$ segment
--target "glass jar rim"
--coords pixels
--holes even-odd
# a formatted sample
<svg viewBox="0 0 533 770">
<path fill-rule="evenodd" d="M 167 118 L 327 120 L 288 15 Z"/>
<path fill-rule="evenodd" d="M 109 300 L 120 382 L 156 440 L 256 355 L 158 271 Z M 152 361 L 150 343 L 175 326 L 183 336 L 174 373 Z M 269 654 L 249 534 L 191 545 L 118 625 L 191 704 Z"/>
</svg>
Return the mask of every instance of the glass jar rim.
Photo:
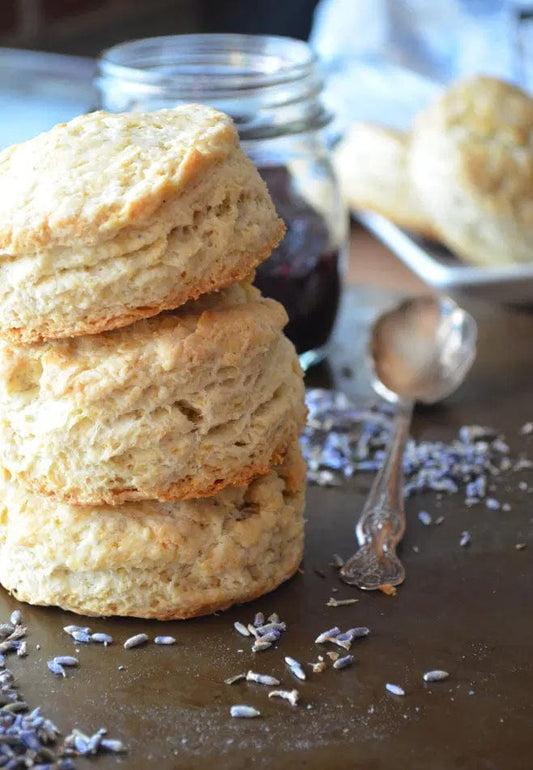
<svg viewBox="0 0 533 770">
<path fill-rule="evenodd" d="M 193 87 L 199 75 L 209 76 L 209 91 L 226 93 L 234 89 L 250 91 L 267 87 L 273 87 L 306 78 L 316 73 L 317 57 L 307 43 L 297 39 L 279 36 L 234 34 L 230 33 L 198 33 L 152 37 L 120 43 L 103 51 L 99 58 L 99 68 L 101 74 L 140 85 L 158 85 L 180 91 Z M 220 58 L 229 55 L 230 61 L 222 64 Z M 175 77 L 178 73 L 181 82 L 177 86 Z"/>
<path fill-rule="evenodd" d="M 154 37 L 121 43 L 101 53 L 96 84 L 108 103 L 119 97 L 119 105 L 164 103 L 173 104 L 192 102 L 208 104 L 232 115 L 242 139 L 271 137 L 322 129 L 332 118 L 319 99 L 323 86 L 316 54 L 305 41 L 280 36 L 203 33 Z"/>
</svg>

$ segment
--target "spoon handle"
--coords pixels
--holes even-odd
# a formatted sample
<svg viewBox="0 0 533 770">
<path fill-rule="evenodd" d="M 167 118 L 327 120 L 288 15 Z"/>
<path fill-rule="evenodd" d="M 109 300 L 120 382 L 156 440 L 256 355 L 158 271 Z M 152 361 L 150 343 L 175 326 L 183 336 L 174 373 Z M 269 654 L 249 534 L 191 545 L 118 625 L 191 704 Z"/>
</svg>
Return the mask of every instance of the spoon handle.
<svg viewBox="0 0 533 770">
<path fill-rule="evenodd" d="M 392 550 L 403 536 L 405 529 L 405 520 L 403 490 L 403 458 L 411 421 L 413 406 L 413 402 L 402 402 L 396 412 L 393 423 L 390 442 L 387 449 L 383 464 L 375 479 L 356 528 L 357 540 L 361 546 L 372 542 L 378 550 Z"/>
<path fill-rule="evenodd" d="M 399 403 L 394 420 L 391 438 L 382 467 L 377 475 L 356 527 L 356 534 L 360 549 L 352 558 L 347 561 L 341 571 L 341 578 L 346 582 L 367 590 L 374 590 L 384 584 L 397 585 L 404 581 L 405 573 L 404 569 L 394 550 L 402 538 L 405 530 L 405 517 L 403 493 L 403 457 L 409 431 L 414 403 L 405 401 Z"/>
</svg>

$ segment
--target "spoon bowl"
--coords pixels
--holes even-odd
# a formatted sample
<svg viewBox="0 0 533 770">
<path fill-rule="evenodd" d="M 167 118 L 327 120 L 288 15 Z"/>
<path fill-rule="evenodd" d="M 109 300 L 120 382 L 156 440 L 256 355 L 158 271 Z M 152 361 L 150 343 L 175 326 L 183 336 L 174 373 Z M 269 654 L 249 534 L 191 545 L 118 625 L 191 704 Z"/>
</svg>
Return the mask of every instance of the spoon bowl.
<svg viewBox="0 0 533 770">
<path fill-rule="evenodd" d="M 374 376 L 373 388 L 385 399 L 394 403 L 400 399 L 433 404 L 451 394 L 463 381 L 475 358 L 477 330 L 473 317 L 448 297 L 423 296 L 408 300 L 378 318 L 372 329 L 369 348 Z"/>
<path fill-rule="evenodd" d="M 405 531 L 402 461 L 415 402 L 434 403 L 451 394 L 463 381 L 475 358 L 476 350 L 477 328 L 473 317 L 449 298 L 428 296 L 408 300 L 378 318 L 372 329 L 369 349 L 372 359 L 374 379 L 373 386 L 377 393 L 397 407 L 390 441 L 382 467 L 378 473 L 356 527 L 356 535 L 360 548 L 342 567 L 340 575 L 344 582 L 369 590 L 402 583 L 405 577 L 405 570 L 396 553 L 396 548 Z"/>
</svg>

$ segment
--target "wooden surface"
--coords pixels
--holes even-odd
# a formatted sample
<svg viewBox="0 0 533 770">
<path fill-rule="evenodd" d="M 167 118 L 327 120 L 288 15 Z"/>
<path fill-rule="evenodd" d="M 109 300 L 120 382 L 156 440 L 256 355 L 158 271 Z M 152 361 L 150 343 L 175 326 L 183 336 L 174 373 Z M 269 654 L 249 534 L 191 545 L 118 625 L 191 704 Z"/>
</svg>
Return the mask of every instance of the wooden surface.
<svg viewBox="0 0 533 770">
<path fill-rule="evenodd" d="M 406 294 L 418 294 L 428 292 L 428 287 L 408 268 L 382 244 L 378 241 L 359 224 L 352 223 L 346 281 L 350 284 L 373 286 Z"/>
</svg>

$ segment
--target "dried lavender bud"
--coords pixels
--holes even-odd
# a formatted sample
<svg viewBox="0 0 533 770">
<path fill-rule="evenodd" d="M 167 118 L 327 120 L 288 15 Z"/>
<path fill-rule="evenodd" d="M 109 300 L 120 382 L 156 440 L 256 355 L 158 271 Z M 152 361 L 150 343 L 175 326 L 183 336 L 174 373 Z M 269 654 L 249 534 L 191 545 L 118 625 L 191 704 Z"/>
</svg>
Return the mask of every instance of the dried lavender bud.
<svg viewBox="0 0 533 770">
<path fill-rule="evenodd" d="M 63 678 L 66 677 L 66 673 L 62 665 L 57 662 L 56 659 L 52 659 L 47 662 L 48 669 L 54 674 L 62 676 Z"/>
<path fill-rule="evenodd" d="M 329 641 L 340 633 L 340 629 L 336 626 L 332 628 L 319 634 L 315 640 L 315 643 L 320 644 Z"/>
<path fill-rule="evenodd" d="M 254 708 L 250 706 L 244 705 L 235 705 L 230 708 L 230 713 L 231 717 L 236 718 L 254 718 L 260 716 L 260 712 Z"/>
<path fill-rule="evenodd" d="M 16 609 L 11 613 L 10 618 L 10 623 L 14 626 L 21 624 L 22 618 L 22 613 L 20 609 Z"/>
<path fill-rule="evenodd" d="M 280 681 L 274 677 L 269 675 L 263 675 L 249 670 L 246 675 L 246 680 L 256 683 L 268 686 L 279 686 Z"/>
<path fill-rule="evenodd" d="M 432 682 L 443 681 L 449 678 L 449 673 L 445 671 L 441 670 L 431 670 L 424 673 L 423 676 L 424 681 L 430 683 Z"/>
<path fill-rule="evenodd" d="M 307 678 L 304 670 L 300 663 L 290 656 L 286 656 L 284 660 L 293 675 L 299 679 L 303 681 Z"/>
<path fill-rule="evenodd" d="M 398 685 L 390 683 L 387 683 L 385 686 L 387 691 L 394 695 L 403 696 L 405 695 L 405 690 L 401 687 Z"/>
<path fill-rule="evenodd" d="M 278 697 L 287 700 L 292 706 L 296 706 L 298 702 L 299 698 L 299 694 L 298 690 L 294 689 L 290 691 L 286 690 L 277 690 L 269 692 L 268 695 L 269 698 L 274 697 Z"/>
<path fill-rule="evenodd" d="M 126 649 L 131 649 L 139 646 L 144 644 L 148 641 L 149 637 L 144 633 L 139 633 L 129 638 L 124 642 L 123 647 Z"/>
<path fill-rule="evenodd" d="M 238 621 L 237 620 L 234 624 L 234 627 L 237 632 L 243 636 L 248 637 L 252 634 L 251 633 L 245 625 Z"/>
</svg>

